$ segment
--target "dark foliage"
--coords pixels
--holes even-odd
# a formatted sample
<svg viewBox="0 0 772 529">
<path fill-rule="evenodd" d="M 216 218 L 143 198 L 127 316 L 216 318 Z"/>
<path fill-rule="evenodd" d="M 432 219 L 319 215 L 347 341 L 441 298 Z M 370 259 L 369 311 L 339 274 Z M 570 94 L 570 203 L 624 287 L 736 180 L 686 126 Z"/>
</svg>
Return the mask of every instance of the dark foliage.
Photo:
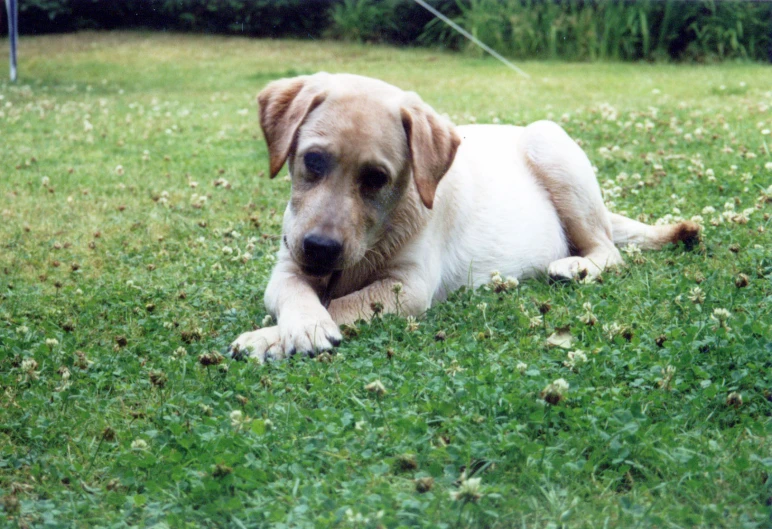
<svg viewBox="0 0 772 529">
<path fill-rule="evenodd" d="M 733 59 L 772 60 L 772 2 L 703 0 L 686 2 L 681 0 L 431 0 L 434 6 L 492 47 L 511 57 L 580 60 L 676 60 L 703 61 Z M 143 29 L 243 35 L 256 37 L 331 38 L 363 42 L 384 42 L 402 45 L 438 45 L 451 49 L 472 48 L 465 39 L 411 0 L 20 0 L 20 33 L 26 35 L 94 29 Z M 7 34 L 7 23 L 3 12 L 0 34 Z"/>
</svg>

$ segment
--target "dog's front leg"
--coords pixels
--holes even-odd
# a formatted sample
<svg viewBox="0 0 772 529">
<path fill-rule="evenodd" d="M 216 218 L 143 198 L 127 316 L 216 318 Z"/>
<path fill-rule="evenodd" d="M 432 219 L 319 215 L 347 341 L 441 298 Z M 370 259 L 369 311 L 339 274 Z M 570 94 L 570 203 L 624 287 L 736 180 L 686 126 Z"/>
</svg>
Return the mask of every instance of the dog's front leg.
<svg viewBox="0 0 772 529">
<path fill-rule="evenodd" d="M 262 362 L 267 359 L 281 359 L 299 353 L 309 355 L 331 349 L 339 344 L 342 337 L 335 322 L 320 301 L 320 294 L 326 287 L 327 280 L 305 276 L 289 259 L 283 257 L 280 252 L 279 261 L 273 272 L 265 293 L 265 302 L 267 310 L 277 318 L 277 325 L 242 334 L 231 344 L 229 352 L 234 356 L 247 356 L 255 358 Z"/>
<path fill-rule="evenodd" d="M 338 325 L 349 324 L 361 319 L 369 320 L 377 313 L 395 313 L 405 316 L 418 316 L 422 314 L 429 308 L 431 301 L 431 296 L 423 286 L 418 284 L 405 282 L 398 279 L 385 279 L 374 282 L 360 290 L 339 298 L 332 300 L 328 309 L 333 319 Z"/>
</svg>

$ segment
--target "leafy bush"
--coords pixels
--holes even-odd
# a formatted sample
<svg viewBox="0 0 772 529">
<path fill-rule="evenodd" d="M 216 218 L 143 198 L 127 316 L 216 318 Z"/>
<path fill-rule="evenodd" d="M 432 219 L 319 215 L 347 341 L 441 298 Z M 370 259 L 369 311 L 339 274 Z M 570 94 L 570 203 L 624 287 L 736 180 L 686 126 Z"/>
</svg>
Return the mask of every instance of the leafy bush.
<svg viewBox="0 0 772 529">
<path fill-rule="evenodd" d="M 328 12 L 336 0 L 220 0 L 213 2 L 202 0 L 124 0 L 120 2 L 109 0 L 20 0 L 20 33 L 33 34 L 74 31 L 80 29 L 111 29 L 144 28 L 162 30 L 241 34 L 265 37 L 297 36 L 317 38 L 328 24 Z"/>
<path fill-rule="evenodd" d="M 432 4 L 475 36 L 503 54 L 518 58 L 585 60 L 659 60 L 668 59 L 698 61 L 733 59 L 772 60 L 772 2 L 702 0 L 686 2 L 679 0 L 432 0 Z M 480 50 L 412 0 L 221 0 L 217 2 L 201 0 L 20 0 L 20 30 L 22 34 L 74 31 L 80 29 L 120 29 L 137 27 L 162 30 L 236 34 L 263 37 L 286 37 L 315 38 L 323 36 L 352 41 L 376 41 L 410 45 L 417 44 L 469 50 L 479 54 Z"/>
<path fill-rule="evenodd" d="M 387 4 L 370 0 L 343 0 L 343 2 L 334 5 L 331 10 L 332 24 L 328 32 L 329 36 L 361 42 L 365 40 L 380 40 L 380 31 L 386 28 L 393 27 L 394 23 L 390 16 Z"/>
<path fill-rule="evenodd" d="M 714 59 L 745 58 L 767 60 L 772 40 L 769 29 L 772 24 L 772 4 L 751 2 L 723 2 L 708 0 L 696 2 L 639 0 L 635 2 L 594 0 L 457 0 L 458 14 L 454 21 L 497 50 L 514 57 L 583 60 L 650 60 L 667 58 L 703 61 Z M 439 43 L 454 49 L 475 47 L 437 19 L 427 25 L 420 39 L 424 44 Z"/>
</svg>

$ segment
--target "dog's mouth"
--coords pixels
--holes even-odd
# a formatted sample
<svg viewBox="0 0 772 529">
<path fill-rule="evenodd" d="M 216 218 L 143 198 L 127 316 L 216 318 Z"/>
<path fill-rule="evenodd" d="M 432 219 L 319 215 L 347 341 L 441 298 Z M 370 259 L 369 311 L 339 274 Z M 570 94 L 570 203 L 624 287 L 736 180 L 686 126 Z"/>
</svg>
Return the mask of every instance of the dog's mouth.
<svg viewBox="0 0 772 529">
<path fill-rule="evenodd" d="M 322 267 L 298 263 L 303 273 L 310 276 L 315 277 L 323 277 L 331 274 L 339 270 L 328 267 Z"/>
</svg>

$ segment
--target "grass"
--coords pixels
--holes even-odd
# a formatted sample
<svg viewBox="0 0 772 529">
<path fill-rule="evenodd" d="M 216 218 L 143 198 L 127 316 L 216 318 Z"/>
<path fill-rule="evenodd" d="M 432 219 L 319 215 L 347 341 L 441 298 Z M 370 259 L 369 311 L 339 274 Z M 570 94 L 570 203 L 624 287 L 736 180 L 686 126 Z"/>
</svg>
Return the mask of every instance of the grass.
<svg viewBox="0 0 772 529">
<path fill-rule="evenodd" d="M 416 526 L 439 527 L 770 527 L 772 492 L 772 260 L 770 226 L 772 97 L 772 69 L 748 63 L 705 66 L 522 63 L 533 79 L 525 81 L 494 61 L 424 51 L 316 42 L 272 41 L 132 33 L 82 34 L 21 39 L 20 83 L 0 88 L 0 527 L 239 527 Z M 627 255 L 629 267 L 605 275 L 601 284 L 556 286 L 535 278 L 508 292 L 462 291 L 430 310 L 415 332 L 394 315 L 354 328 L 335 356 L 262 365 L 224 361 L 211 353 L 263 320 L 262 294 L 273 260 L 289 183 L 265 178 L 267 158 L 256 120 L 255 94 L 269 79 L 325 69 L 373 75 L 414 91 L 458 122 L 524 123 L 551 116 L 585 146 L 613 209 L 646 220 L 702 215 L 705 241 L 692 251 L 672 247 L 661 252 Z M 547 337 L 565 327 L 574 340 L 569 350 L 547 346 Z M 544 387 L 562 377 L 570 389 L 544 403 Z M 568 351 L 583 350 L 586 361 L 566 366 Z M 384 395 L 364 389 L 377 380 L 385 386 Z"/>
</svg>

